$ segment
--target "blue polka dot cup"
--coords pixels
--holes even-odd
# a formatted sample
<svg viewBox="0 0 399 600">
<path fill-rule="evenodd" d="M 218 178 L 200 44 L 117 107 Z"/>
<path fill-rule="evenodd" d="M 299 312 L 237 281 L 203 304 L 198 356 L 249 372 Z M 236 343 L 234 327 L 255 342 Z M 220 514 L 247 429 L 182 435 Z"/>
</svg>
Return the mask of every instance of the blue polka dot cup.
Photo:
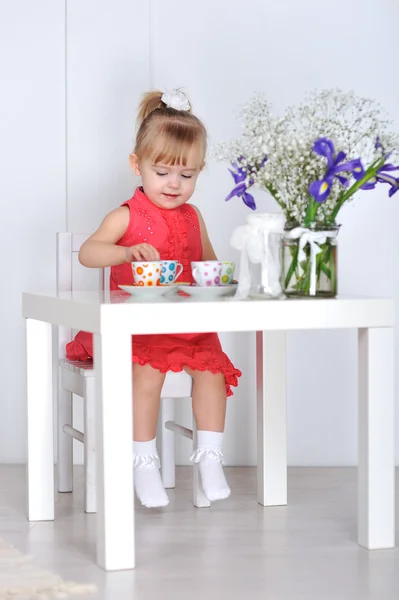
<svg viewBox="0 0 399 600">
<path fill-rule="evenodd" d="M 174 260 L 167 261 L 161 261 L 161 285 L 170 285 L 174 284 L 177 279 L 183 271 L 183 266 L 178 261 Z"/>
</svg>

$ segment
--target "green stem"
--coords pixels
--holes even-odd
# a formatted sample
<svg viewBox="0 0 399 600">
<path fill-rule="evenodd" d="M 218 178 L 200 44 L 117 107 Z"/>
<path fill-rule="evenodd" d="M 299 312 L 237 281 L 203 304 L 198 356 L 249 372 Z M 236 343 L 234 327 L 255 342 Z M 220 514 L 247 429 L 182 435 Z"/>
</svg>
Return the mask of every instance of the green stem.
<svg viewBox="0 0 399 600">
<path fill-rule="evenodd" d="M 310 255 L 309 255 L 306 261 L 305 268 L 305 272 L 304 277 L 301 283 L 300 289 L 308 295 L 310 290 L 311 270 L 311 262 Z"/>
<path fill-rule="evenodd" d="M 331 253 L 332 247 L 328 242 L 325 243 L 321 253 L 317 257 L 316 267 L 317 277 L 318 282 L 320 282 L 320 277 L 323 272 L 327 278 L 331 280 L 331 272 L 329 266 L 328 266 L 331 260 Z"/>
<path fill-rule="evenodd" d="M 323 272 L 326 276 L 327 278 L 331 280 L 332 276 L 331 270 L 329 269 L 325 263 L 322 263 L 320 267 L 320 272 Z"/>
<path fill-rule="evenodd" d="M 293 287 L 300 295 L 308 296 L 310 291 L 311 269 L 310 248 L 305 248 L 306 258 L 299 266 L 298 257 L 299 245 L 290 248 L 291 260 L 288 271 L 285 278 L 285 291 L 289 290 L 291 279 L 295 272 L 297 281 Z M 317 290 L 321 290 L 321 277 L 323 273 L 330 281 L 332 294 L 335 294 L 337 287 L 335 265 L 335 249 L 328 241 L 320 247 L 322 251 L 316 256 L 316 274 Z M 298 270 L 300 267 L 300 273 Z M 325 292 L 325 289 L 321 293 Z"/>
<path fill-rule="evenodd" d="M 305 227 L 310 227 L 310 226 L 313 222 L 315 219 L 317 211 L 319 207 L 319 206 L 316 202 L 313 197 L 310 196 L 307 204 L 307 208 L 305 217 L 304 222 Z"/>
<path fill-rule="evenodd" d="M 331 280 L 332 274 L 330 269 L 328 266 L 331 261 L 332 248 L 331 245 L 328 245 L 322 254 L 322 259 L 319 266 L 318 276 L 319 280 L 322 272 L 326 275 L 327 278 Z"/>
<path fill-rule="evenodd" d="M 337 285 L 336 264 L 335 265 L 336 258 L 336 249 L 332 247 L 330 247 L 330 268 L 331 270 L 330 279 L 332 286 L 332 292 L 335 296 L 337 293 Z"/>
<path fill-rule="evenodd" d="M 292 254 L 292 258 L 291 263 L 289 269 L 285 278 L 285 288 L 286 290 L 289 286 L 290 281 L 297 267 L 298 263 L 298 261 L 299 245 L 296 245 Z"/>
<path fill-rule="evenodd" d="M 366 183 L 375 176 L 377 172 L 385 163 L 385 157 L 382 157 L 374 162 L 366 171 L 364 177 L 360 180 L 355 182 L 341 197 L 338 201 L 334 209 L 331 214 L 331 220 L 335 221 L 336 218 L 339 211 L 342 207 L 346 200 L 347 200 L 353 195 Z"/>
</svg>

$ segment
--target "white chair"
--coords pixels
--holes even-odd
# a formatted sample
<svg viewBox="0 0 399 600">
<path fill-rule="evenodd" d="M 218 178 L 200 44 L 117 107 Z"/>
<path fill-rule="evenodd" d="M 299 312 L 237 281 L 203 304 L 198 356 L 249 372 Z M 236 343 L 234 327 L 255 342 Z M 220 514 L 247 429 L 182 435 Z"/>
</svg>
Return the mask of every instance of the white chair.
<svg viewBox="0 0 399 600">
<path fill-rule="evenodd" d="M 95 373 L 92 361 L 82 362 L 69 361 L 65 357 L 65 344 L 72 339 L 72 330 L 59 327 L 57 345 L 58 357 L 57 390 L 58 488 L 58 492 L 73 492 L 73 438 L 84 444 L 84 479 L 85 483 L 84 498 L 85 513 L 96 513 L 95 439 Z M 161 472 L 165 488 L 175 488 L 175 471 L 174 434 L 177 433 L 191 439 L 196 443 L 196 433 L 194 417 L 192 430 L 175 423 L 175 398 L 191 398 L 192 390 L 192 378 L 184 372 L 180 373 L 167 373 L 161 395 L 161 407 L 157 433 L 158 445 L 161 461 Z M 58 233 L 57 238 L 57 291 L 72 291 L 74 287 L 74 263 L 78 264 L 75 258 L 88 234 Z M 198 465 L 193 465 L 193 502 L 196 507 L 209 507 L 210 503 L 203 493 L 199 478 Z M 84 405 L 84 432 L 79 431 L 73 427 L 73 410 L 72 393 L 82 397 Z M 99 270 L 98 284 L 100 289 L 104 290 L 109 281 L 109 273 L 103 269 Z"/>
</svg>

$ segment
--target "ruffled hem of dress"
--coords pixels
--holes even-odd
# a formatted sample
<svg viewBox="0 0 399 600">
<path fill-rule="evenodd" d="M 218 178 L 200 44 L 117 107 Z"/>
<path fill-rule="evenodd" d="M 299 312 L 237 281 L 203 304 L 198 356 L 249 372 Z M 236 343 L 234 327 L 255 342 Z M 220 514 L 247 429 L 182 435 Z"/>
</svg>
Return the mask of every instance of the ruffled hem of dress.
<svg viewBox="0 0 399 600">
<path fill-rule="evenodd" d="M 139 347 L 139 353 L 136 345 L 132 357 L 132 361 L 143 366 L 147 364 L 163 373 L 170 371 L 175 372 L 182 372 L 185 366 L 193 370 L 204 372 L 209 371 L 215 374 L 219 373 L 223 373 L 225 380 L 227 397 L 233 396 L 231 386 L 237 387 L 238 383 L 238 378 L 242 375 L 241 371 L 235 368 L 226 354 L 222 352 L 220 357 L 224 362 L 220 365 L 219 355 L 217 358 L 211 348 L 206 352 L 200 348 L 189 348 L 183 347 L 167 348 L 159 346 L 151 346 L 151 348 L 143 345 Z M 92 359 L 92 357 L 80 342 L 73 340 L 66 345 L 66 355 L 69 360 L 81 361 Z M 158 349 L 164 356 L 167 349 L 167 358 L 156 358 L 154 355 Z M 210 354 L 205 357 L 204 354 Z"/>
<path fill-rule="evenodd" d="M 73 340 L 66 344 L 66 358 L 71 361 L 83 361 L 92 360 L 93 356 L 87 352 L 84 346 L 80 342 Z"/>
<path fill-rule="evenodd" d="M 216 367 L 212 364 L 207 365 L 205 364 L 199 365 L 193 361 L 187 360 L 179 362 L 169 362 L 167 366 L 162 365 L 154 359 L 149 358 L 147 359 L 139 358 L 133 355 L 133 362 L 134 362 L 143 366 L 147 364 L 163 373 L 170 371 L 175 372 L 179 372 L 183 371 L 185 366 L 197 371 L 209 371 L 215 374 L 219 373 L 223 373 L 225 380 L 227 397 L 233 396 L 233 391 L 231 390 L 231 386 L 238 387 L 238 379 L 241 375 L 241 372 L 233 367 L 231 369 L 227 369 L 220 366 Z"/>
</svg>

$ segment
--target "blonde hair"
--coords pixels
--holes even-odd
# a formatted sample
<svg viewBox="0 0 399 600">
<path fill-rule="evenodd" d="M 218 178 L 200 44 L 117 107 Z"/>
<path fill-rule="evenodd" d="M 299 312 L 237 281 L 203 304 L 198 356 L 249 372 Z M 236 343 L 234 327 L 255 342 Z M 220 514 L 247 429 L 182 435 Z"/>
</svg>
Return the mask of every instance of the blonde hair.
<svg viewBox="0 0 399 600">
<path fill-rule="evenodd" d="M 191 111 L 176 110 L 168 106 L 161 100 L 163 93 L 159 91 L 151 91 L 144 95 L 139 106 L 137 121 L 138 128 L 134 152 L 140 160 L 145 159 L 152 160 L 154 164 L 161 163 L 172 165 L 180 164 L 186 166 L 190 154 L 194 148 L 198 159 L 198 168 L 202 168 L 206 154 L 207 140 L 206 130 L 203 124 Z"/>
</svg>

